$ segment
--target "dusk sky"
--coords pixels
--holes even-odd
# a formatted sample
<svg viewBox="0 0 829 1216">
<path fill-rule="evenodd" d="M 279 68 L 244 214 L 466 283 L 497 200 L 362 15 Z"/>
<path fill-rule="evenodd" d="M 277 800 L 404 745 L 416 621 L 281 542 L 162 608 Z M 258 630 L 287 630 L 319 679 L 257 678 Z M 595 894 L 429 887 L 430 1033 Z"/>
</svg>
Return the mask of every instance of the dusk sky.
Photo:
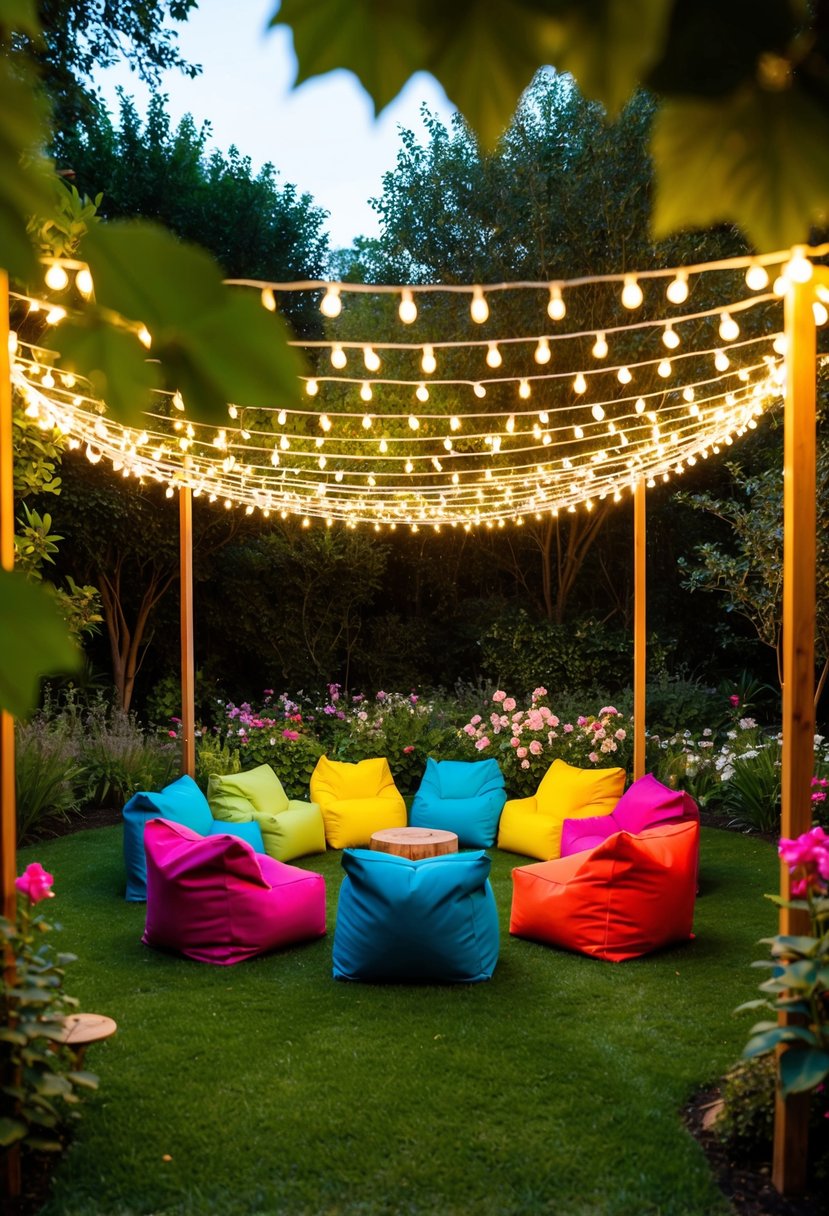
<svg viewBox="0 0 829 1216">
<path fill-rule="evenodd" d="M 378 235 L 377 217 L 366 201 L 380 193 L 382 174 L 396 163 L 399 125 L 422 131 L 418 110 L 422 101 L 448 121 L 453 109 L 436 80 L 423 72 L 411 80 L 401 97 L 375 121 L 370 101 L 353 75 L 342 70 L 311 81 L 292 92 L 295 64 L 290 33 L 285 27 L 267 31 L 267 23 L 276 6 L 274 0 L 203 0 L 179 30 L 179 43 L 185 59 L 203 65 L 203 74 L 193 81 L 177 72 L 167 73 L 162 84 L 174 123 L 189 111 L 197 123 L 210 120 L 214 145 L 225 152 L 232 143 L 258 167 L 271 160 L 283 179 L 312 194 L 318 204 L 331 213 L 328 223 L 332 247 L 348 246 L 356 235 Z M 117 113 L 116 84 L 122 84 L 144 113 L 149 93 L 133 73 L 123 69 L 99 74 L 98 82 L 113 113 Z"/>
</svg>

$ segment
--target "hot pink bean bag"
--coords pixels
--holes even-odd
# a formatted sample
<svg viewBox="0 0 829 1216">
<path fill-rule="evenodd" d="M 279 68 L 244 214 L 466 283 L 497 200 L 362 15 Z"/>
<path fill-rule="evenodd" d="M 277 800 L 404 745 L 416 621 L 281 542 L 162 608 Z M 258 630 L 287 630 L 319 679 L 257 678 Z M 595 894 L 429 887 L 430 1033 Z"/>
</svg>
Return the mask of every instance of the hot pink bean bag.
<svg viewBox="0 0 829 1216">
<path fill-rule="evenodd" d="M 651 774 L 647 774 L 632 783 L 616 804 L 612 812 L 607 815 L 577 819 L 565 819 L 562 827 L 561 857 L 592 849 L 613 834 L 622 831 L 637 835 L 647 829 L 662 824 L 699 820 L 699 811 L 693 799 L 684 791 L 671 789 L 660 782 Z"/>
<path fill-rule="evenodd" d="M 325 934 L 325 878 L 257 853 L 245 841 L 227 834 L 204 837 L 181 825 L 157 818 L 147 823 L 144 837 L 147 862 L 147 913 L 143 943 L 153 946 L 175 950 L 197 961 L 228 965 L 267 951 Z"/>
</svg>

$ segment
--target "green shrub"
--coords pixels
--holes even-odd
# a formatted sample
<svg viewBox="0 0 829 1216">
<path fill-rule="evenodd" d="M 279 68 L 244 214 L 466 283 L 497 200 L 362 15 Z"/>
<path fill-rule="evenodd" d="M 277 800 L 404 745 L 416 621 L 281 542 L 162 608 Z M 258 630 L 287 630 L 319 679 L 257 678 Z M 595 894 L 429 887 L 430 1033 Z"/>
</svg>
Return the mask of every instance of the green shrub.
<svg viewBox="0 0 829 1216">
<path fill-rule="evenodd" d="M 80 785 L 84 776 L 84 768 L 78 763 L 71 738 L 61 726 L 50 724 L 43 715 L 38 715 L 28 724 L 17 723 L 15 736 L 16 809 L 18 842 L 23 844 L 44 834 L 57 822 L 66 822 L 80 807 Z"/>
<path fill-rule="evenodd" d="M 723 809 L 730 815 L 733 825 L 742 829 L 768 833 L 779 832 L 781 809 L 781 745 L 779 741 L 765 738 L 757 730 L 755 746 L 733 757 L 730 766 L 723 770 Z"/>
<path fill-rule="evenodd" d="M 239 772 L 241 768 L 241 758 L 238 749 L 232 748 L 217 734 L 203 729 L 196 737 L 196 781 L 204 792 L 212 775 L 227 775 Z"/>
<path fill-rule="evenodd" d="M 85 777 L 82 799 L 85 804 L 95 806 L 124 804 L 137 790 L 161 788 L 172 780 L 180 769 L 180 749 L 177 741 L 146 733 L 133 715 L 110 709 L 101 699 L 87 712 L 78 744 L 80 761 L 84 769 Z"/>
<path fill-rule="evenodd" d="M 726 721 L 728 708 L 727 697 L 720 696 L 711 688 L 692 678 L 671 676 L 664 673 L 648 681 L 646 693 L 647 699 L 647 725 L 649 733 L 664 736 L 686 731 L 697 733 L 708 727 L 716 734 Z"/>
<path fill-rule="evenodd" d="M 743 1156 L 755 1158 L 767 1155 L 773 1139 L 776 1074 L 776 1063 L 773 1056 L 741 1060 L 727 1072 L 721 1086 L 723 1108 L 713 1127 L 717 1137 Z"/>
<path fill-rule="evenodd" d="M 238 753 L 241 769 L 248 769 L 261 764 L 268 764 L 272 767 L 289 797 L 301 800 L 308 800 L 310 777 L 323 750 L 320 744 L 309 736 L 301 735 L 295 740 L 285 738 L 280 732 L 253 734 L 239 744 Z"/>
</svg>

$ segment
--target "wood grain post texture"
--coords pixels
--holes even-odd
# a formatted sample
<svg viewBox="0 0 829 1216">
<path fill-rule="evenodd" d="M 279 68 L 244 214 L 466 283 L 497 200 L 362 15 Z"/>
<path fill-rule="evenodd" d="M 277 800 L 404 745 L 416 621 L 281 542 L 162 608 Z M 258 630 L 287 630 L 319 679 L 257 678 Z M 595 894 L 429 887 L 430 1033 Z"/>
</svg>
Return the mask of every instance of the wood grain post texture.
<svg viewBox="0 0 829 1216">
<path fill-rule="evenodd" d="M 787 344 L 787 372 L 784 433 L 784 574 L 783 603 L 782 796 L 781 836 L 796 837 L 811 827 L 811 779 L 814 771 L 815 607 L 816 511 L 816 336 L 813 309 L 813 283 L 789 283 L 785 300 L 785 328 Z M 791 1196 L 805 1190 L 807 1165 L 809 1094 L 797 1094 L 784 1101 L 778 1095 L 776 1100 L 772 1179 L 777 1190 Z M 801 934 L 809 930 L 807 913 L 781 908 L 779 920 L 780 934 Z M 781 863 L 780 880 L 782 898 L 790 899 L 790 878 L 787 867 Z"/>
<path fill-rule="evenodd" d="M 7 274 L 0 270 L 0 566 L 9 572 L 13 569 L 14 545 L 12 402 L 9 343 L 9 287 Z M 11 714 L 3 710 L 0 714 L 0 891 L 2 915 L 11 920 L 16 916 L 16 830 L 14 721 Z M 17 1144 L 4 1151 L 0 1149 L 0 1194 L 10 1197 L 19 1196 L 21 1189 L 20 1149 Z M 8 958 L 2 961 L 7 980 L 13 977 L 13 969 Z"/>
<path fill-rule="evenodd" d="M 192 551 L 192 492 L 189 486 L 181 486 L 179 490 L 180 536 L 180 611 L 181 633 L 181 703 L 182 719 L 181 723 L 182 773 L 195 779 L 195 691 L 194 636 L 193 564 Z"/>
<path fill-rule="evenodd" d="M 636 483 L 633 496 L 634 512 L 634 694 L 634 741 L 633 772 L 634 780 L 641 778 L 645 772 L 646 690 L 646 492 L 644 480 L 640 478 Z"/>
</svg>

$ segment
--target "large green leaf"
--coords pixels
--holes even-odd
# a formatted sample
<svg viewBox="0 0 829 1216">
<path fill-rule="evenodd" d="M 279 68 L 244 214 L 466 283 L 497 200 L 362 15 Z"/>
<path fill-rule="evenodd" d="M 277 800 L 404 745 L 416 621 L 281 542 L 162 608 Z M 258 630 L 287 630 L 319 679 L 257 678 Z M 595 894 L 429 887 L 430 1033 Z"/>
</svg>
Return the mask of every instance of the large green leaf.
<svg viewBox="0 0 829 1216">
<path fill-rule="evenodd" d="M 829 109 L 795 88 L 774 94 L 748 86 L 724 101 L 683 100 L 666 102 L 656 115 L 652 145 L 656 174 L 656 199 L 653 226 L 657 239 L 686 228 L 705 227 L 728 221 L 738 224 L 758 250 L 769 251 L 805 241 L 813 224 L 826 223 L 829 212 Z"/>
<path fill-rule="evenodd" d="M 25 717 L 37 704 L 40 680 L 43 676 L 76 669 L 80 666 L 81 656 L 69 636 L 54 601 L 41 586 L 28 582 L 21 573 L 0 570 L 0 700 L 0 707 L 10 712 L 16 717 Z"/>
<path fill-rule="evenodd" d="M 142 411 L 148 408 L 151 390 L 157 386 L 159 378 L 157 365 L 147 359 L 147 353 L 135 334 L 103 322 L 92 314 L 88 324 L 63 322 L 50 339 L 51 346 L 61 355 L 61 367 L 89 378 L 95 394 L 106 401 L 109 412 L 121 422 L 138 425 Z"/>
<path fill-rule="evenodd" d="M 416 15 L 417 5 L 409 0 L 304 0 L 282 0 L 278 13 L 272 19 L 271 24 L 286 24 L 291 27 L 299 66 L 296 84 L 335 69 L 349 68 L 357 74 L 374 102 L 376 110 L 382 110 L 398 93 L 412 74 L 424 65 L 427 59 L 430 39 Z"/>
<path fill-rule="evenodd" d="M 781 1053 L 779 1064 L 782 1097 L 812 1089 L 829 1075 L 829 1053 L 814 1049 L 795 1047 Z"/>
<path fill-rule="evenodd" d="M 28 218 L 35 213 L 48 213 L 54 205 L 45 164 L 38 152 L 46 143 L 46 108 L 35 88 L 31 78 L 19 64 L 14 67 L 8 57 L 0 57 L 0 265 L 12 275 L 24 280 L 34 277 L 38 271 L 37 262 L 26 229 Z"/>
<path fill-rule="evenodd" d="M 538 56 L 573 75 L 585 95 L 601 102 L 613 116 L 620 111 L 648 72 L 659 59 L 664 47 L 673 0 L 582 0 L 576 4 L 554 6 L 565 10 L 556 18 L 543 24 L 543 39 L 537 49 Z M 539 4 L 539 8 L 551 6 Z"/>
</svg>

